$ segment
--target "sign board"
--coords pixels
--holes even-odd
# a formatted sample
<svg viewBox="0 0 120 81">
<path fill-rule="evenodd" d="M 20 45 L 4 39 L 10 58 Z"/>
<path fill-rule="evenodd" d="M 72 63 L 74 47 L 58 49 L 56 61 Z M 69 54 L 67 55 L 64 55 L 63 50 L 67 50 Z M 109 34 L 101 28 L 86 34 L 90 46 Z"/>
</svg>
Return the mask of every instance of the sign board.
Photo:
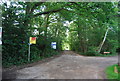
<svg viewBox="0 0 120 81">
<path fill-rule="evenodd" d="M 0 46 L 2 43 L 2 27 L 0 27 Z"/>
<path fill-rule="evenodd" d="M 29 41 L 30 39 L 30 44 L 36 44 L 36 37 L 30 37 L 30 38 Z"/>
<path fill-rule="evenodd" d="M 56 49 L 56 42 L 51 42 L 51 47 L 54 49 Z"/>
</svg>

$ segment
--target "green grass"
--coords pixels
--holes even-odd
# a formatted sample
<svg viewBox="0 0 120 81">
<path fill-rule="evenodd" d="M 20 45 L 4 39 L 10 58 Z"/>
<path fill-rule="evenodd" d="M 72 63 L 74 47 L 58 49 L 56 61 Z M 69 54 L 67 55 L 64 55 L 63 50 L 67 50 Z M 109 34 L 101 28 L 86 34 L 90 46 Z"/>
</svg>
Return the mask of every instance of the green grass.
<svg viewBox="0 0 120 81">
<path fill-rule="evenodd" d="M 114 71 L 114 67 L 117 66 L 118 70 L 120 70 L 120 66 L 119 68 L 117 64 L 107 67 L 105 71 L 108 79 L 116 79 L 120 81 L 120 78 L 118 77 L 118 73 L 115 73 Z"/>
</svg>

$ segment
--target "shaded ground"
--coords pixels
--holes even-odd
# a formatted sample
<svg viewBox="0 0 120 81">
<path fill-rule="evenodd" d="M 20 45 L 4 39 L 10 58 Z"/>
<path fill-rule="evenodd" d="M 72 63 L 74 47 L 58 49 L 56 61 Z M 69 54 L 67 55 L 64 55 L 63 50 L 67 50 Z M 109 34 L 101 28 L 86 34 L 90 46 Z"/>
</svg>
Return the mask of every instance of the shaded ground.
<svg viewBox="0 0 120 81">
<path fill-rule="evenodd" d="M 117 56 L 113 57 L 89 57 L 81 56 L 71 51 L 64 51 L 63 54 L 55 58 L 53 57 L 55 59 L 50 59 L 46 62 L 40 63 L 42 62 L 36 62 L 38 63 L 28 66 L 30 67 L 25 66 L 21 68 L 17 69 L 14 69 L 10 71 L 10 70 L 8 71 L 4 70 L 3 73 L 3 78 L 6 79 L 106 79 L 104 71 L 107 66 L 115 64 L 118 62 L 118 58 Z"/>
</svg>

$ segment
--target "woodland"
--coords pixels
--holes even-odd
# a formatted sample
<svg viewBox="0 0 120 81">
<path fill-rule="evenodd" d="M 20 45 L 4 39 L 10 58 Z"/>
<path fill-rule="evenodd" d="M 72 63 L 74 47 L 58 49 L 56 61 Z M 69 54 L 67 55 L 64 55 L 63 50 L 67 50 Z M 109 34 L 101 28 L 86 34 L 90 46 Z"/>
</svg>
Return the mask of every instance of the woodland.
<svg viewBox="0 0 120 81">
<path fill-rule="evenodd" d="M 14 65 L 19 65 L 28 63 L 33 62 L 59 54 L 61 51 L 66 50 L 71 50 L 83 55 L 92 56 L 96 56 L 102 54 L 104 53 L 102 52 L 110 52 L 110 54 L 116 54 L 116 50 L 120 45 L 120 43 L 118 43 L 118 34 L 120 30 L 118 27 L 119 23 L 118 22 L 119 14 L 118 16 L 119 6 L 118 8 L 119 3 L 117 2 L 64 2 L 7 2 L 3 2 L 0 6 L 1 6 L 2 20 L 3 35 L 2 40 L 3 40 L 2 51 L 2 62 L 4 67 L 8 67 Z M 29 37 L 36 37 L 36 44 L 32 44 L 31 47 L 31 55 L 30 62 L 29 62 L 27 58 L 28 58 Z M 57 47 L 54 49 L 51 48 L 51 42 L 56 42 Z"/>
</svg>

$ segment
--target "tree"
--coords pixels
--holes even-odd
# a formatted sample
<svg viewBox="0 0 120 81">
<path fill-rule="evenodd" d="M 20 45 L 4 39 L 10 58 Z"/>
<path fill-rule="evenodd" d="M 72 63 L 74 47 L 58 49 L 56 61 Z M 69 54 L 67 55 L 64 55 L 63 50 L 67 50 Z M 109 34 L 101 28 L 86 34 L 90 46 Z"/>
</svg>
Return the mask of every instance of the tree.
<svg viewBox="0 0 120 81">
<path fill-rule="evenodd" d="M 112 28 L 108 33 L 106 40 L 102 46 L 101 51 L 101 52 L 105 51 L 109 51 L 113 53 L 115 53 L 116 48 L 118 47 L 117 36 L 118 23 L 114 15 L 117 15 L 117 10 L 118 12 L 117 4 L 119 3 L 110 3 L 112 2 L 106 3 L 93 3 L 69 2 L 60 2 L 62 3 L 56 2 L 47 2 L 49 3 L 41 2 L 10 2 L 10 5 L 6 4 L 8 3 L 3 3 L 2 6 L 2 22 L 4 36 L 3 37 L 3 53 L 4 51 L 3 60 L 3 64 L 9 66 L 15 64 L 13 65 L 19 64 L 28 63 L 27 58 L 28 49 L 29 37 L 37 37 L 37 44 L 35 45 L 31 45 L 31 61 L 34 61 L 57 54 L 57 51 L 61 51 L 64 45 L 69 44 L 71 50 L 79 52 L 82 54 L 87 55 L 95 55 L 98 48 L 101 42 L 104 38 L 104 35 L 106 31 L 108 25 Z M 57 43 L 57 48 L 58 49 L 54 50 L 51 48 L 51 42 L 53 42 L 54 41 L 58 42 Z M 39 32 L 39 35 L 34 33 Z"/>
</svg>

